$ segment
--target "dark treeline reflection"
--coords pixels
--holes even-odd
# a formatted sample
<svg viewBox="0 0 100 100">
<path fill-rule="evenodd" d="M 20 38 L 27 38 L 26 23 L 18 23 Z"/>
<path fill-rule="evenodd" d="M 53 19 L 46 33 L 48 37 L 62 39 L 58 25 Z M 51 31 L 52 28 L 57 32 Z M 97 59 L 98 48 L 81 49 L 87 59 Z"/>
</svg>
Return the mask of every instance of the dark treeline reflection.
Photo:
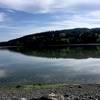
<svg viewBox="0 0 100 100">
<path fill-rule="evenodd" d="M 31 56 L 43 57 L 50 58 L 75 58 L 79 59 L 83 58 L 87 58 L 91 57 L 96 58 L 100 58 L 100 46 L 72 46 L 74 47 L 59 48 L 47 48 L 49 49 L 45 48 L 41 48 L 35 49 L 22 47 L 8 48 L 9 50 L 15 52 L 20 53 Z"/>
</svg>

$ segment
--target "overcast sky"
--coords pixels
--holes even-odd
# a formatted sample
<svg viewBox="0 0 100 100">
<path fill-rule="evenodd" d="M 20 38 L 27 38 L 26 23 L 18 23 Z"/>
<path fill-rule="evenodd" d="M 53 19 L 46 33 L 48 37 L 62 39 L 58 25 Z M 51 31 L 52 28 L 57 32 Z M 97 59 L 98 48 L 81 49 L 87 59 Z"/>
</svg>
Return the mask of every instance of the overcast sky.
<svg viewBox="0 0 100 100">
<path fill-rule="evenodd" d="M 85 27 L 89 28 L 98 27 L 100 26 L 100 0 L 0 0 L 0 41 L 3 41 L 18 37 L 28 34 L 45 31 L 50 30 L 55 30 L 73 28 Z"/>
</svg>

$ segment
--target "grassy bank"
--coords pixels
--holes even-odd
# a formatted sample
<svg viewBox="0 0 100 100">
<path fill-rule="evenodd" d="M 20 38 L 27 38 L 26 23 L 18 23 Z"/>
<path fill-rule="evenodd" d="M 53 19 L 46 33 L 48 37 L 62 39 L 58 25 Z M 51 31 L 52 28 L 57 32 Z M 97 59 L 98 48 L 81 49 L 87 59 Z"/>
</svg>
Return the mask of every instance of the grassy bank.
<svg viewBox="0 0 100 100">
<path fill-rule="evenodd" d="M 64 86 L 64 84 L 42 84 L 38 83 L 40 84 L 36 83 L 38 84 L 30 84 L 20 85 L 22 84 L 14 85 L 6 85 L 0 86 L 0 89 L 13 90 L 27 90 L 38 89 L 42 89 L 55 88 Z"/>
</svg>

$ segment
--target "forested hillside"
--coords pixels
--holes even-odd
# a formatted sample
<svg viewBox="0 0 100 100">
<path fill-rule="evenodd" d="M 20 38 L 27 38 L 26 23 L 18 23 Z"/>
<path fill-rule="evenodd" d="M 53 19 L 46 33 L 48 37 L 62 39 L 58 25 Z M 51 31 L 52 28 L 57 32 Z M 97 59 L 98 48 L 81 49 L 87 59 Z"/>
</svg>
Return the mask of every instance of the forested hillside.
<svg viewBox="0 0 100 100">
<path fill-rule="evenodd" d="M 32 47 L 41 46 L 39 47 L 44 46 L 65 46 L 71 44 L 89 44 L 96 43 L 100 43 L 100 28 L 89 29 L 85 28 L 79 28 L 75 29 L 71 29 L 58 31 L 51 31 L 39 33 L 25 36 L 23 37 L 12 40 L 11 40 L 7 42 L 0 43 L 0 45 L 5 46 L 3 45 L 8 46 L 27 46 Z"/>
</svg>

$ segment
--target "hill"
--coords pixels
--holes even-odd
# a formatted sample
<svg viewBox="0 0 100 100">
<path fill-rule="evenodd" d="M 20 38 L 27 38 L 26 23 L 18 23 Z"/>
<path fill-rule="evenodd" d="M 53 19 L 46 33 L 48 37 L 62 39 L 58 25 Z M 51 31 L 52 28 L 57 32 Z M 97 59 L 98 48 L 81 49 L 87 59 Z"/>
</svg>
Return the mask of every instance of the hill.
<svg viewBox="0 0 100 100">
<path fill-rule="evenodd" d="M 14 39 L 6 42 L 2 42 L 1 41 L 0 46 L 18 46 L 33 47 L 40 47 L 55 46 L 64 46 L 76 44 L 99 44 L 100 42 L 100 28 L 95 28 L 91 29 L 85 28 L 77 28 L 75 29 L 71 29 L 56 31 L 51 31 L 45 32 L 34 34 L 28 35 L 20 38 Z"/>
</svg>

